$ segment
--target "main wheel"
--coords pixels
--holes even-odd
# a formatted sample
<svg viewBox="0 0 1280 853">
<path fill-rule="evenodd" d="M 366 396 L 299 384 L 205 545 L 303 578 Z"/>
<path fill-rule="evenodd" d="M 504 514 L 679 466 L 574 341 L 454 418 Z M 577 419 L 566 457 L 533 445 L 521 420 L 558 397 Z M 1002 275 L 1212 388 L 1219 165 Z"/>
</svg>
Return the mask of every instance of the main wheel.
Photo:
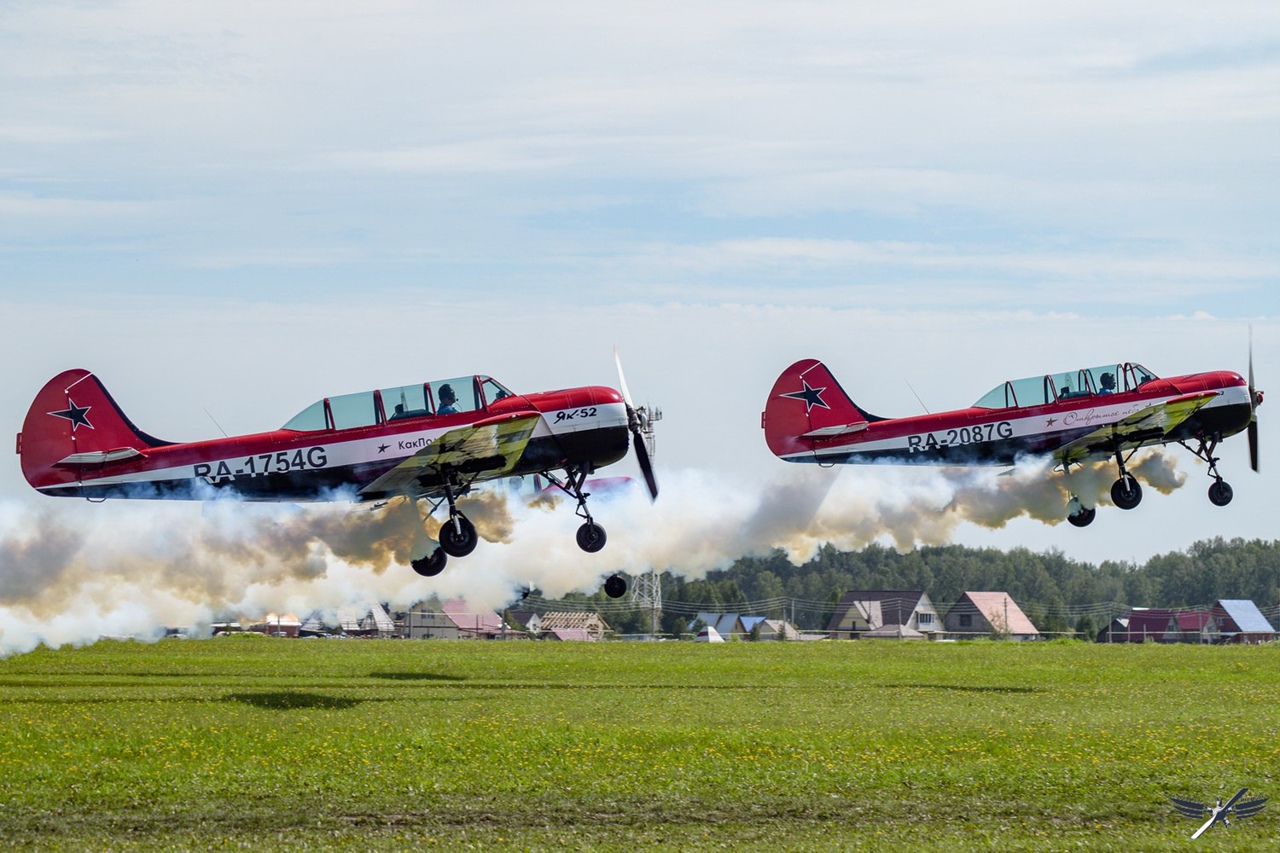
<svg viewBox="0 0 1280 853">
<path fill-rule="evenodd" d="M 441 573 L 446 566 L 448 558 L 443 549 L 438 547 L 428 556 L 418 560 L 411 560 L 411 566 L 415 572 L 424 577 L 433 577 Z"/>
<path fill-rule="evenodd" d="M 1233 497 L 1233 489 L 1229 484 L 1221 480 L 1215 480 L 1210 486 L 1208 492 L 1209 498 L 1212 503 L 1217 506 L 1225 506 L 1230 503 Z"/>
<path fill-rule="evenodd" d="M 458 557 L 463 557 L 471 553 L 475 548 L 478 542 L 478 536 L 474 526 L 466 517 L 459 513 L 456 517 L 457 525 L 452 518 L 445 522 L 439 533 L 440 546 L 449 556 Z"/>
<path fill-rule="evenodd" d="M 1130 510 L 1138 506 L 1142 498 L 1142 490 L 1140 485 L 1132 475 L 1125 474 L 1114 483 L 1111 490 L 1111 497 L 1116 506 L 1121 509 Z"/>
<path fill-rule="evenodd" d="M 626 581 L 619 575 L 614 575 L 606 580 L 604 587 L 606 594 L 611 598 L 620 598 L 626 593 L 627 587 Z"/>
<path fill-rule="evenodd" d="M 1096 515 L 1096 508 L 1082 508 L 1066 518 L 1074 526 L 1081 528 L 1085 527 L 1092 523 Z"/>
<path fill-rule="evenodd" d="M 577 543 L 582 550 L 589 553 L 596 553 L 604 547 L 607 538 L 604 528 L 593 522 L 586 522 L 578 528 L 576 535 Z"/>
</svg>

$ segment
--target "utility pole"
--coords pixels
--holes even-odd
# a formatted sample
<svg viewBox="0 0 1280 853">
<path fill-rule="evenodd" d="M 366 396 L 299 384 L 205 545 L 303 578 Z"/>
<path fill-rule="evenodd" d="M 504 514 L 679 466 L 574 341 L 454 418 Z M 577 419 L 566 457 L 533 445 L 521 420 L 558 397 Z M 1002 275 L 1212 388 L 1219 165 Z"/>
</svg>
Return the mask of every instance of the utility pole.
<svg viewBox="0 0 1280 853">
<path fill-rule="evenodd" d="M 662 607 L 662 597 L 660 577 L 656 569 L 652 567 L 648 572 L 637 577 L 633 589 L 633 600 L 639 609 L 650 613 L 651 631 L 651 638 L 657 638 Z"/>
</svg>

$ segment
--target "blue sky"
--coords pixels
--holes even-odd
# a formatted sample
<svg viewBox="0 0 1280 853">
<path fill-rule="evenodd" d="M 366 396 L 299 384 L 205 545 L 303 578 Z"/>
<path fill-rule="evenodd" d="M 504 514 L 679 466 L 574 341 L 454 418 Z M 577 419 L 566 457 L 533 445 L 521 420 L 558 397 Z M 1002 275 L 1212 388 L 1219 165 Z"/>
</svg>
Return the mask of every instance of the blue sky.
<svg viewBox="0 0 1280 853">
<path fill-rule="evenodd" d="M 0 398 L 14 432 L 44 379 L 71 365 L 95 369 L 142 428 L 172 440 L 216 436 L 211 414 L 231 433 L 273 428 L 319 396 L 479 370 L 524 390 L 613 380 L 610 347 L 621 347 L 633 391 L 666 409 L 659 460 L 672 477 L 693 471 L 755 489 L 791 475 L 764 450 L 757 414 L 776 374 L 797 357 L 821 356 L 865 407 L 887 416 L 920 411 L 912 387 L 933 411 L 967 405 L 1001 379 L 1131 358 L 1160 374 L 1244 367 L 1250 326 L 1261 387 L 1280 375 L 1276 338 L 1280 301 L 1280 22 L 1271 3 L 872 3 L 374 3 L 224 3 L 198 8 L 151 3 L 7 3 L 0 12 L 0 295 L 5 363 Z M 1058 548 L 1086 559 L 1138 559 L 1214 535 L 1274 536 L 1275 476 L 1247 473 L 1242 446 L 1223 455 L 1238 498 L 1226 511 L 1208 506 L 1203 471 L 1183 457 L 1189 486 L 1081 532 L 1024 520 L 992 533 L 959 525 L 949 538 L 1004 547 Z M 5 501 L 33 502 L 14 461 L 0 486 Z M 1280 447 L 1263 409 L 1264 443 Z"/>
</svg>

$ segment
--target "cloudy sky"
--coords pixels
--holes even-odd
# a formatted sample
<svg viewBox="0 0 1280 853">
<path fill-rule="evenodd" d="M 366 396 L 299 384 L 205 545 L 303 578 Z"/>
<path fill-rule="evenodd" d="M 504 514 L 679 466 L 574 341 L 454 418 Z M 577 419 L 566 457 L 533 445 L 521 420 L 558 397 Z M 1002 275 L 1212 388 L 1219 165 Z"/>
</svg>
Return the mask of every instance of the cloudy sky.
<svg viewBox="0 0 1280 853">
<path fill-rule="evenodd" d="M 1260 387 L 1277 384 L 1280 304 L 1280 21 L 1271 2 L 1177 3 L 468 3 L 41 3 L 0 6 L 0 408 L 14 433 L 44 380 L 69 366 L 93 368 L 143 430 L 178 441 L 271 429 L 320 396 L 472 372 L 489 373 L 521 391 L 613 380 L 612 345 L 620 347 L 633 393 L 664 408 L 658 457 L 675 502 L 712 516 L 744 493 L 778 494 L 802 475 L 768 455 L 758 424 L 766 393 L 782 369 L 800 356 L 822 357 L 865 409 L 891 416 L 966 406 L 1002 379 L 1131 359 L 1162 375 L 1247 365 L 1249 328 Z M 1203 466 L 1181 453 L 1186 486 L 1127 513 L 1108 508 L 1088 531 L 1020 518 L 992 532 L 962 521 L 930 539 L 1060 550 L 1083 559 L 1140 559 L 1217 535 L 1274 538 L 1279 481 L 1266 461 L 1280 442 L 1263 409 L 1264 474 L 1249 473 L 1242 439 L 1222 452 L 1237 501 L 1223 510 L 1208 504 Z M 917 475 L 844 470 L 833 494 L 924 488 Z M 0 486 L 8 517 L 41 508 L 12 458 Z M 884 542 L 903 538 L 885 521 Z"/>
</svg>

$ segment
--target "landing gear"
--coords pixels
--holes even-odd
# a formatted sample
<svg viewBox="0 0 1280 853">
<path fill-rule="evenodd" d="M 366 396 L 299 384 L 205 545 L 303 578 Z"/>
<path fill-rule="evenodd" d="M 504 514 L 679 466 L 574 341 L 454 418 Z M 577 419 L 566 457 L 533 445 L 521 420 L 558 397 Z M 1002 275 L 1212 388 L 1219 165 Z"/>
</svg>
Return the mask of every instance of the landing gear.
<svg viewBox="0 0 1280 853">
<path fill-rule="evenodd" d="M 1073 526 L 1080 528 L 1085 527 L 1092 523 L 1096 515 L 1096 508 L 1085 508 L 1077 496 L 1073 495 L 1068 504 L 1069 513 L 1067 519 Z"/>
<path fill-rule="evenodd" d="M 1213 455 L 1215 449 L 1222 437 L 1216 435 L 1208 438 L 1200 438 L 1196 447 L 1192 448 L 1184 442 L 1179 442 L 1195 455 L 1208 464 L 1208 474 L 1213 480 L 1208 490 L 1209 499 L 1216 506 L 1222 507 L 1228 505 L 1233 499 L 1233 489 L 1222 477 L 1216 468 L 1219 458 Z"/>
<path fill-rule="evenodd" d="M 436 547 L 429 556 L 418 560 L 411 560 L 411 566 L 415 572 L 424 577 L 433 577 L 441 573 L 447 564 L 447 554 L 442 548 Z"/>
<path fill-rule="evenodd" d="M 1115 456 L 1119 472 L 1119 479 L 1112 485 L 1111 496 L 1113 501 L 1119 509 L 1130 510 L 1136 508 L 1142 500 L 1142 490 L 1136 479 L 1127 471 L 1126 463 L 1136 450 L 1130 452 L 1129 457 L 1123 456 L 1122 447 L 1117 443 Z"/>
<path fill-rule="evenodd" d="M 604 528 L 590 520 L 579 527 L 576 534 L 577 543 L 582 550 L 588 553 L 596 553 L 604 547 L 607 538 Z"/>
<path fill-rule="evenodd" d="M 447 555 L 455 557 L 464 557 L 473 552 L 478 542 L 478 536 L 474 526 L 458 509 L 456 503 L 456 483 L 452 477 L 444 484 L 444 497 L 448 505 L 449 517 L 442 526 L 439 535 L 440 547 Z M 468 490 L 464 486 L 463 493 Z"/>
<path fill-rule="evenodd" d="M 1142 489 L 1136 479 L 1128 473 L 1123 473 L 1121 477 L 1114 483 L 1111 489 L 1111 497 L 1117 507 L 1124 510 L 1130 510 L 1138 506 L 1142 498 Z"/>
<path fill-rule="evenodd" d="M 410 559 L 411 568 L 422 577 L 435 577 L 443 571 L 450 557 L 464 557 L 473 552 L 477 546 L 479 537 L 474 524 L 457 509 L 456 498 L 469 490 L 469 484 L 460 484 L 455 476 L 451 475 L 444 485 L 444 497 L 434 500 L 427 514 L 428 519 L 444 502 L 448 504 L 449 517 L 439 529 L 438 544 L 421 528 L 412 553 L 423 553 L 428 545 L 434 545 L 426 556 Z"/>
<path fill-rule="evenodd" d="M 617 599 L 622 597 L 626 593 L 627 587 L 626 581 L 619 575 L 614 575 L 606 580 L 604 587 L 606 594 L 611 598 Z"/>
<path fill-rule="evenodd" d="M 1074 513 L 1068 516 L 1067 520 L 1075 527 L 1082 528 L 1087 526 L 1092 523 L 1096 515 L 1096 509 L 1082 507 Z"/>
<path fill-rule="evenodd" d="M 454 557 L 464 557 L 473 552 L 478 542 L 478 535 L 474 526 L 464 515 L 455 510 L 441 528 L 439 536 L 440 548 L 447 554 Z"/>
<path fill-rule="evenodd" d="M 576 540 L 580 548 L 587 553 L 596 553 L 604 547 L 607 539 L 604 528 L 594 521 L 587 507 L 586 498 L 590 495 L 582 490 L 590 471 L 587 467 L 570 466 L 566 468 L 566 476 L 562 479 L 550 471 L 543 472 L 543 476 L 560 489 L 575 499 L 577 506 L 575 512 L 585 522 L 577 529 Z M 619 579 L 622 584 L 622 590 L 617 597 L 625 592 L 625 582 Z"/>
</svg>

